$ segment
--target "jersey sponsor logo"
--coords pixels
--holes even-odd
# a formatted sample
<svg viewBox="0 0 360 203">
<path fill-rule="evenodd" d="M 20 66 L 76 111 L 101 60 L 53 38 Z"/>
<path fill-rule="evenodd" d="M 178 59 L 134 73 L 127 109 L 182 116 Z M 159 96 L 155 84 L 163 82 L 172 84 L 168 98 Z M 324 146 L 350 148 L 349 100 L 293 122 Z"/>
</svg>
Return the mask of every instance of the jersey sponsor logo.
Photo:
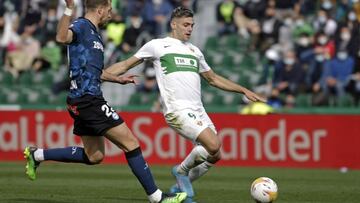
<svg viewBox="0 0 360 203">
<path fill-rule="evenodd" d="M 196 68 L 197 66 L 197 61 L 195 59 L 182 57 L 174 57 L 175 63 L 178 66 L 189 67 L 191 68 L 195 66 Z"/>
<path fill-rule="evenodd" d="M 167 74 L 175 72 L 180 72 L 187 71 L 199 73 L 199 64 L 198 60 L 194 55 L 178 54 L 165 54 L 164 56 L 160 57 L 160 59 L 161 65 L 165 74 Z"/>
<path fill-rule="evenodd" d="M 93 44 L 93 48 L 101 50 L 103 52 L 104 52 L 104 48 L 102 44 L 101 43 L 97 41 L 93 41 L 94 45 Z"/>
<path fill-rule="evenodd" d="M 164 45 L 164 48 L 167 48 L 171 46 L 172 45 Z"/>
</svg>

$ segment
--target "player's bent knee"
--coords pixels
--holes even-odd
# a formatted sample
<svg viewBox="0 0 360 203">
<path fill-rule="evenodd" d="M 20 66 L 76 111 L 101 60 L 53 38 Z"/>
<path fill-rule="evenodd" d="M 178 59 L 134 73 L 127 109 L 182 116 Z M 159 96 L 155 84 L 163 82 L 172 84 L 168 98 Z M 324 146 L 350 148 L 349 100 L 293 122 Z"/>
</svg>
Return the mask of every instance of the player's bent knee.
<svg viewBox="0 0 360 203">
<path fill-rule="evenodd" d="M 208 149 L 208 153 L 212 156 L 216 156 L 215 155 L 220 152 L 221 145 L 220 141 L 215 141 L 209 145 L 207 151 Z"/>
<path fill-rule="evenodd" d="M 103 161 L 104 157 L 104 154 L 100 153 L 96 153 L 88 157 L 90 164 L 93 165 L 99 164 Z"/>
<path fill-rule="evenodd" d="M 213 156 L 209 156 L 207 159 L 208 162 L 214 164 L 220 160 L 221 158 L 221 154 L 219 150 L 218 153 L 217 153 Z"/>
</svg>

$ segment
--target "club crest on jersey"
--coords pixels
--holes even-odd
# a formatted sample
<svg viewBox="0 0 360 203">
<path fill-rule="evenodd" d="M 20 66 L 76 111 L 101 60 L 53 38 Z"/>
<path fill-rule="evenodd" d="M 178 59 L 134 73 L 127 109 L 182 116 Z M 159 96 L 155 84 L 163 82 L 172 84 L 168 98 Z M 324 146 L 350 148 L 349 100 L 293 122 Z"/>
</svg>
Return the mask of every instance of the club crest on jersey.
<svg viewBox="0 0 360 203">
<path fill-rule="evenodd" d="M 97 41 L 93 41 L 94 45 L 93 48 L 101 50 L 103 52 L 104 52 L 104 48 L 102 44 L 101 43 Z"/>
<path fill-rule="evenodd" d="M 115 112 L 112 113 L 112 117 L 114 120 L 118 120 L 119 118 L 118 114 Z"/>
</svg>

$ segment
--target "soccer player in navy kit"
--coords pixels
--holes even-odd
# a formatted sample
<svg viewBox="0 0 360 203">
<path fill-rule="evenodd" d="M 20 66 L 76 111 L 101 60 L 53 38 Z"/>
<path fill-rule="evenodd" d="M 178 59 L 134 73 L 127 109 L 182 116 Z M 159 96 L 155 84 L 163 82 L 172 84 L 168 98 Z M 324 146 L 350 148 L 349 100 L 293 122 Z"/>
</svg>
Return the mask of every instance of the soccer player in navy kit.
<svg viewBox="0 0 360 203">
<path fill-rule="evenodd" d="M 70 147 L 51 149 L 42 149 L 34 147 L 26 147 L 24 153 L 27 160 L 26 173 L 31 180 L 36 180 L 36 169 L 42 161 L 48 160 L 64 162 L 84 163 L 89 165 L 98 164 L 102 161 L 105 155 L 104 137 L 108 139 L 113 143 L 124 151 L 129 166 L 143 187 L 150 201 L 155 203 L 159 202 L 166 203 L 181 203 L 186 197 L 186 193 L 179 193 L 171 195 L 164 194 L 156 186 L 150 170 L 142 155 L 138 140 L 132 133 L 122 119 L 107 103 L 104 99 L 100 87 L 101 80 L 113 82 L 122 84 L 135 83 L 134 79 L 135 75 L 121 76 L 116 76 L 106 72 L 103 68 L 104 54 L 104 45 L 97 28 L 107 23 L 111 17 L 111 0 L 85 0 L 86 13 L 84 18 L 79 18 L 70 25 L 71 15 L 74 8 L 74 0 L 65 0 L 67 7 L 62 18 L 60 19 L 56 38 L 58 42 L 67 44 L 69 60 L 71 84 L 70 91 L 67 100 L 67 104 L 69 113 L 74 120 L 74 134 L 80 136 L 83 143 L 84 147 Z"/>
</svg>

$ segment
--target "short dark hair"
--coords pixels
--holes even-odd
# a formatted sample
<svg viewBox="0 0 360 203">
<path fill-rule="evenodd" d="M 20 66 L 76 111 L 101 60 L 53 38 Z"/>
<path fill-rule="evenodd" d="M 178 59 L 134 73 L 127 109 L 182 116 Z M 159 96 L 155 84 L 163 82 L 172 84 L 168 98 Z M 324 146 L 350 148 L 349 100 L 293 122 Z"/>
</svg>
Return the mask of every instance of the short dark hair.
<svg viewBox="0 0 360 203">
<path fill-rule="evenodd" d="M 173 20 L 174 18 L 189 17 L 193 17 L 194 14 L 193 13 L 190 9 L 180 6 L 176 8 L 172 11 L 171 18 L 170 20 Z"/>
<path fill-rule="evenodd" d="M 108 6 L 109 4 L 110 2 L 111 4 L 111 0 L 85 0 L 85 6 L 86 10 L 91 10 L 95 9 L 100 6 Z"/>
</svg>

